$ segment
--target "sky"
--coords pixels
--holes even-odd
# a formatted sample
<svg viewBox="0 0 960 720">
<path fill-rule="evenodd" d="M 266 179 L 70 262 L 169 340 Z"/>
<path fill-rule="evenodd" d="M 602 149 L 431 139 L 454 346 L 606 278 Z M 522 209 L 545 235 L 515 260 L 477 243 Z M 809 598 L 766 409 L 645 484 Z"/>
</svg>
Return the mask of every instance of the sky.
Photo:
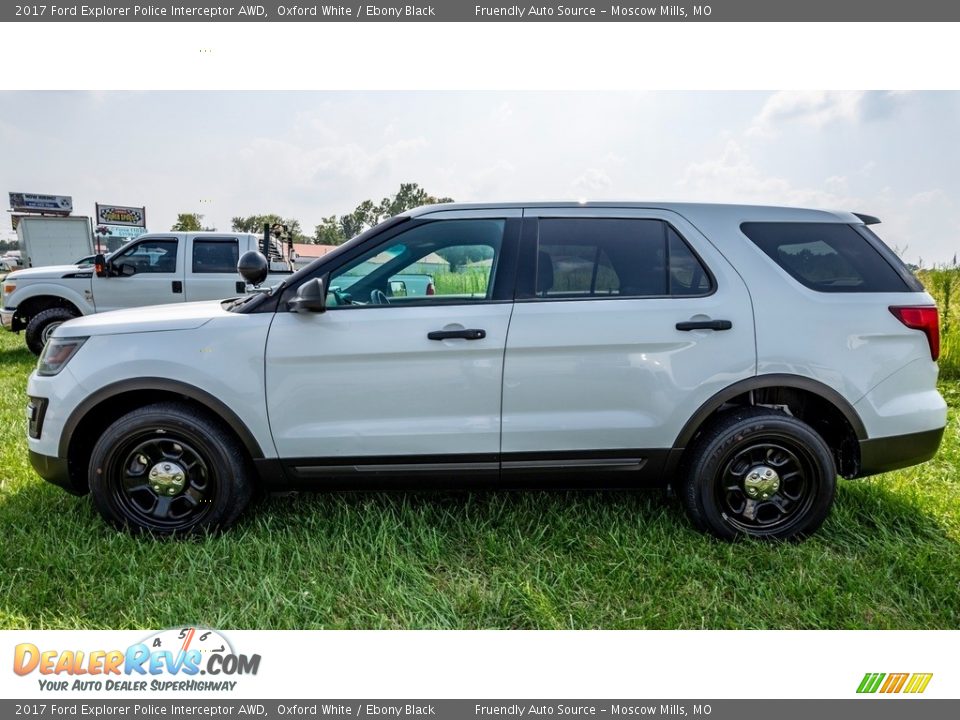
<svg viewBox="0 0 960 720">
<path fill-rule="evenodd" d="M 401 182 L 417 182 L 432 194 L 461 201 L 602 200 L 737 202 L 853 210 L 881 217 L 877 232 L 908 261 L 925 265 L 951 262 L 960 246 L 960 92 L 424 92 L 0 92 L 0 191 L 72 195 L 76 214 L 94 215 L 94 203 L 146 206 L 148 230 L 169 230 L 179 212 L 202 212 L 206 224 L 226 231 L 233 216 L 272 213 L 298 219 L 307 235 L 326 216 L 348 212 L 360 202 L 393 194 Z M 2 222 L 0 239 L 14 238 L 8 222 Z"/>
</svg>

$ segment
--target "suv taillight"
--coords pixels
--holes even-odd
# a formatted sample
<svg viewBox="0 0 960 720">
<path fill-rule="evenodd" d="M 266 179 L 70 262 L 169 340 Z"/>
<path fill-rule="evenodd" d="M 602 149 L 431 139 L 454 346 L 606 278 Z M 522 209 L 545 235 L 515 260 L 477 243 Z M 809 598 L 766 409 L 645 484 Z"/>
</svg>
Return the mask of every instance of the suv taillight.
<svg viewBox="0 0 960 720">
<path fill-rule="evenodd" d="M 927 338 L 932 359 L 935 361 L 939 358 L 940 348 L 939 325 L 938 309 L 934 306 L 890 306 L 890 312 L 909 328 L 924 331 Z"/>
</svg>

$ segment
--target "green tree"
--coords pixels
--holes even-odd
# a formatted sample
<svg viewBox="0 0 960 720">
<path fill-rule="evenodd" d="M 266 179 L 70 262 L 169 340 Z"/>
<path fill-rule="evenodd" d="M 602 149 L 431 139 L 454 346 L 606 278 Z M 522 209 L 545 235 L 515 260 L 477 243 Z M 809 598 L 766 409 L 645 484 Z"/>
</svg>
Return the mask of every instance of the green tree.
<svg viewBox="0 0 960 720">
<path fill-rule="evenodd" d="M 175 231 L 184 232 L 207 231 L 212 231 L 217 228 L 205 227 L 202 224 L 203 215 L 198 213 L 178 213 L 177 220 L 170 230 Z"/>
<path fill-rule="evenodd" d="M 302 243 L 311 242 L 311 238 L 304 235 L 299 221 L 291 218 L 284 218 L 277 214 L 266 214 L 252 215 L 245 217 L 233 217 L 231 221 L 233 230 L 237 232 L 247 232 L 262 235 L 264 224 L 275 225 L 286 225 L 292 237 L 293 242 Z"/>
<path fill-rule="evenodd" d="M 316 225 L 313 239 L 315 243 L 326 245 L 341 245 L 345 240 L 344 235 L 336 214 L 322 219 L 321 224 Z"/>
<path fill-rule="evenodd" d="M 334 215 L 323 219 L 320 225 L 315 226 L 314 239 L 316 243 L 339 245 L 384 220 L 408 210 L 422 205 L 451 202 L 452 198 L 432 196 L 416 183 L 402 183 L 398 191 L 394 195 L 383 198 L 379 203 L 369 200 L 363 201 L 351 212 L 338 217 Z"/>
<path fill-rule="evenodd" d="M 397 193 L 392 196 L 383 198 L 378 209 L 379 213 L 379 219 L 385 219 L 399 214 L 407 210 L 424 205 L 453 202 L 452 198 L 432 196 L 416 183 L 402 183 Z"/>
</svg>

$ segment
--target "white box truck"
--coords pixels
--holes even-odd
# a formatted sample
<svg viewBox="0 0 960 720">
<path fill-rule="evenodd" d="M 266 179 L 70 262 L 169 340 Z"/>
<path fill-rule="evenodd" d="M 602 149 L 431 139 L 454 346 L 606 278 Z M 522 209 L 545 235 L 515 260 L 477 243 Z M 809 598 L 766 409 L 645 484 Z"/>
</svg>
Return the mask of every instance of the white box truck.
<svg viewBox="0 0 960 720">
<path fill-rule="evenodd" d="M 58 217 L 42 216 L 22 216 L 17 226 L 17 234 L 21 250 L 21 256 L 24 267 L 41 267 L 70 264 L 85 256 L 93 254 L 94 246 L 91 221 L 89 217 L 79 216 Z"/>
</svg>

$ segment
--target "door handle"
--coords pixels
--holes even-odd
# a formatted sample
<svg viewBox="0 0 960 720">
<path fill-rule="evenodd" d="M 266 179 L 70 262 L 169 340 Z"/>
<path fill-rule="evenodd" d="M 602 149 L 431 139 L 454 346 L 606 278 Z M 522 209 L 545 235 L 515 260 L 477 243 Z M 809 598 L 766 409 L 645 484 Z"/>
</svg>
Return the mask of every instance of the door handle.
<svg viewBox="0 0 960 720">
<path fill-rule="evenodd" d="M 688 321 L 676 323 L 676 329 L 681 331 L 702 330 L 713 330 L 717 331 L 728 330 L 732 328 L 732 322 L 728 320 L 707 320 L 703 321 Z"/>
<path fill-rule="evenodd" d="M 449 339 L 455 339 L 478 340 L 486 337 L 486 332 L 482 329 L 461 329 L 463 330 L 435 331 L 428 332 L 428 339 L 437 341 Z"/>
<path fill-rule="evenodd" d="M 172 293 L 183 293 L 183 285 L 182 281 L 172 281 Z"/>
</svg>

